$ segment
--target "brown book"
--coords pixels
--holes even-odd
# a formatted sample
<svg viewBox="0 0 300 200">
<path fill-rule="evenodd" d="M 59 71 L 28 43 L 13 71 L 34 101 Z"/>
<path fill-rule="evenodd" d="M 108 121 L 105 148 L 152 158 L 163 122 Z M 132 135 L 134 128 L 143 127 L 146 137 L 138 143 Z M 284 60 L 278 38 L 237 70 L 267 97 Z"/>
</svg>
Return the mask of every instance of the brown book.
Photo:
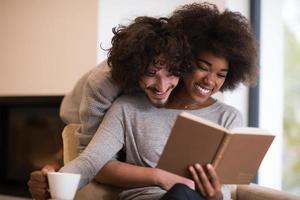
<svg viewBox="0 0 300 200">
<path fill-rule="evenodd" d="M 214 166 L 222 184 L 249 184 L 252 180 L 256 173 L 275 136 L 270 134 L 268 131 L 257 128 L 240 128 L 228 130 L 217 124 L 191 114 L 184 112 L 179 115 L 174 125 L 169 138 L 158 163 L 157 167 L 179 175 L 191 178 L 190 174 L 187 167 L 196 163 L 203 165 L 210 163 Z"/>
</svg>

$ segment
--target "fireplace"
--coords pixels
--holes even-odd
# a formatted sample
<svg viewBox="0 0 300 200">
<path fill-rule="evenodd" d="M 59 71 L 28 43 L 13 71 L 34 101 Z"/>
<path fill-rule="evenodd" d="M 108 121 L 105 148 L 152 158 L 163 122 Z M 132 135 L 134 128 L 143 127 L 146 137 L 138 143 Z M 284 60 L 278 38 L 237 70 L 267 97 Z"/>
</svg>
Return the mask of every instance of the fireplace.
<svg viewBox="0 0 300 200">
<path fill-rule="evenodd" d="M 0 164 L 0 193 L 17 196 L 29 197 L 27 182 L 32 171 L 37 169 L 41 169 L 45 164 L 62 162 L 62 143 L 61 134 L 64 124 L 59 117 L 59 107 L 63 96 L 27 96 L 25 97 L 0 97 Z"/>
</svg>

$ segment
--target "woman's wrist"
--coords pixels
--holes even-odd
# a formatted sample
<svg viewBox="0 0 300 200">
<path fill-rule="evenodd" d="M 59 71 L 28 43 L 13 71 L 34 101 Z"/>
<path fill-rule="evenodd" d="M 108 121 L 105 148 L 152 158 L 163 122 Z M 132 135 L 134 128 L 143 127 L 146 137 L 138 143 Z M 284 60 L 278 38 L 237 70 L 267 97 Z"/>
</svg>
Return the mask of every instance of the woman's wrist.
<svg viewBox="0 0 300 200">
<path fill-rule="evenodd" d="M 161 180 L 162 174 L 162 170 L 161 170 L 157 168 L 151 168 L 151 174 L 150 174 L 152 178 L 153 182 L 153 184 L 157 186 L 162 187 L 162 178 Z"/>
<path fill-rule="evenodd" d="M 221 191 L 219 193 L 218 191 L 218 195 L 217 193 L 213 198 L 210 198 L 210 200 L 223 200 L 223 195 Z"/>
</svg>

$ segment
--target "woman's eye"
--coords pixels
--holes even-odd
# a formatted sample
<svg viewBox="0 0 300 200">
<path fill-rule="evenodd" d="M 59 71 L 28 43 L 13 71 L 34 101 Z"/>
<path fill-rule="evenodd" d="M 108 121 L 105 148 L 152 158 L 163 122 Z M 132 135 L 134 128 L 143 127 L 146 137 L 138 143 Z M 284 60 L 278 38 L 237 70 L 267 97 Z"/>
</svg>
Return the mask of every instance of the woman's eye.
<svg viewBox="0 0 300 200">
<path fill-rule="evenodd" d="M 204 71 L 208 71 L 208 68 L 207 67 L 202 65 L 198 65 L 198 67 L 199 69 Z"/>
<path fill-rule="evenodd" d="M 222 78 L 226 78 L 227 74 L 218 74 L 218 76 Z"/>
</svg>

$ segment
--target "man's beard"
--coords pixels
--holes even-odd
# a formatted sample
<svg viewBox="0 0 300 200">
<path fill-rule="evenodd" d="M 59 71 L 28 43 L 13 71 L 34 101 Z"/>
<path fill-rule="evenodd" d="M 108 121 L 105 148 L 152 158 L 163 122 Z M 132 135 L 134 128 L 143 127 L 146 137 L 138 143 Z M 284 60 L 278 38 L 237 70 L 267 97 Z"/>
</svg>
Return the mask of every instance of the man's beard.
<svg viewBox="0 0 300 200">
<path fill-rule="evenodd" d="M 153 106 L 160 108 L 165 107 L 165 105 L 167 105 L 169 99 L 162 101 L 157 101 L 155 102 L 152 100 L 147 96 L 148 100 L 150 101 Z"/>
</svg>

